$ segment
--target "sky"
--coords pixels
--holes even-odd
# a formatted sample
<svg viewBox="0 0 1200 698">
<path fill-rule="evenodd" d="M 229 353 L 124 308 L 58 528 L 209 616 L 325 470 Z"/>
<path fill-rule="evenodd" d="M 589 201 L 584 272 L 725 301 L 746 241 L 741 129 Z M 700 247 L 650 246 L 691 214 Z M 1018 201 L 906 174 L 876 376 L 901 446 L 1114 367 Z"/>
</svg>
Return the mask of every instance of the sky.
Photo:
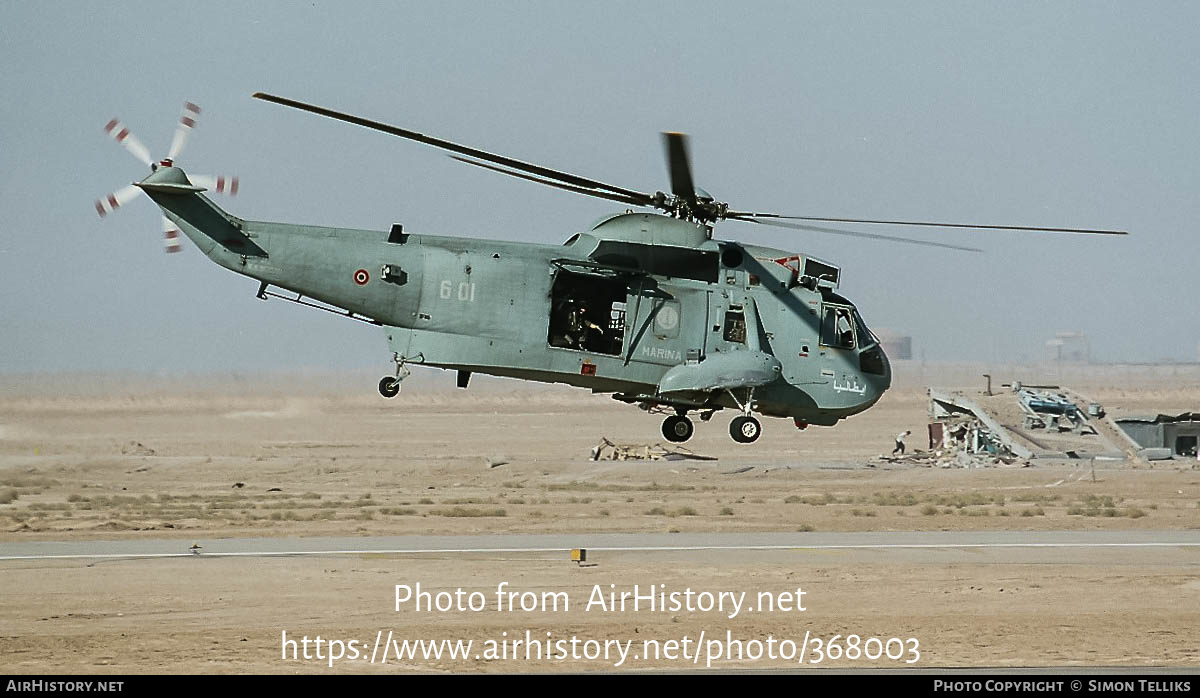
<svg viewBox="0 0 1200 698">
<path fill-rule="evenodd" d="M 92 201 L 148 173 L 102 131 L 110 118 L 119 117 L 159 158 L 165 154 L 185 99 L 204 108 L 180 164 L 188 172 L 239 175 L 239 196 L 218 203 L 242 218 L 385 230 L 398 221 L 409 231 L 557 244 L 621 206 L 468 167 L 429 147 L 251 99 L 263 91 L 323 105 L 629 188 L 650 191 L 669 188 L 659 132 L 688 132 L 696 184 L 737 209 L 804 215 L 1120 229 L 1132 234 L 1123 238 L 881 227 L 856 229 L 982 247 L 976 254 L 724 222 L 715 236 L 812 254 L 842 267 L 842 289 L 873 327 L 911 335 L 918 359 L 1011 362 L 1049 357 L 1045 342 L 1061 330 L 1086 332 L 1095 359 L 1105 361 L 1197 360 L 1199 337 L 1200 198 L 1200 4 L 1192 2 L 758 2 L 740 3 L 402 2 L 102 3 L 7 1 L 0 8 L 0 373 L 120 371 L 177 372 L 390 369 L 382 330 L 282 302 L 255 300 L 256 283 L 215 266 L 189 245 L 183 254 L 163 255 L 159 212 L 145 197 L 100 220 Z"/>
</svg>

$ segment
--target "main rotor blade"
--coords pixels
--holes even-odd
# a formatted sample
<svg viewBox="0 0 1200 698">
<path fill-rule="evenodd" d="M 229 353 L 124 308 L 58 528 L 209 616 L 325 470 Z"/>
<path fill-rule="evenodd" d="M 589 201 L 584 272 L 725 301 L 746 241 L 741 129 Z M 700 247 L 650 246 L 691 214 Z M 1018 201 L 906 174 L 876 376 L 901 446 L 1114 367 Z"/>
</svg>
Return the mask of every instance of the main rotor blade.
<svg viewBox="0 0 1200 698">
<path fill-rule="evenodd" d="M 622 195 L 645 203 L 639 205 L 650 205 L 653 199 L 650 195 L 510 158 L 383 123 L 269 94 L 259 92 L 254 94 L 254 98 L 313 113 L 390 134 L 463 155 L 573 185 L 582 189 L 581 193 L 597 193 L 591 190 L 601 190 Z"/>
<path fill-rule="evenodd" d="M 678 132 L 664 132 L 662 136 L 667 160 L 672 193 L 691 204 L 695 203 L 696 197 L 694 184 L 690 170 L 690 160 L 686 135 Z"/>
<path fill-rule="evenodd" d="M 638 206 L 649 205 L 646 201 L 625 196 L 621 194 L 594 191 L 554 181 L 472 160 L 455 155 L 448 156 L 457 161 L 478 167 L 534 182 L 578 193 L 607 199 Z"/>
<path fill-rule="evenodd" d="M 883 220 L 796 216 L 790 216 L 768 213 L 736 212 L 732 211 L 727 214 L 731 218 L 735 217 L 744 220 L 770 219 L 801 220 L 824 222 L 878 224 L 969 229 L 1006 230 L 1087 234 L 1128 235 L 1126 231 L 1025 226 L 974 224 Z"/>
<path fill-rule="evenodd" d="M 199 107 L 191 102 L 185 101 L 178 125 L 169 150 L 168 159 L 174 160 L 180 155 L 186 143 L 191 130 L 195 125 L 197 119 L 201 111 Z"/>
<path fill-rule="evenodd" d="M 950 249 L 979 253 L 985 251 L 981 249 L 944 243 L 924 241 L 913 239 L 861 232 L 841 230 L 809 225 L 783 222 L 778 220 L 746 217 L 742 214 L 729 214 L 729 219 L 771 226 L 780 227 L 845 236 L 855 237 Z"/>
</svg>

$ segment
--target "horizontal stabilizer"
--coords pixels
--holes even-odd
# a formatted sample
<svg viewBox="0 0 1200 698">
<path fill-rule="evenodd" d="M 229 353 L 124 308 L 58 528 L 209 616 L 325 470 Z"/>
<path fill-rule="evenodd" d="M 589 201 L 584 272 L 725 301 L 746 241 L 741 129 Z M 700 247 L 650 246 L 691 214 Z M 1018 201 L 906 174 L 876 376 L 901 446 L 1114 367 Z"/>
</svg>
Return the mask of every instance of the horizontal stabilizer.
<svg viewBox="0 0 1200 698">
<path fill-rule="evenodd" d="M 180 195 L 191 194 L 201 192 L 206 190 L 205 188 L 188 184 L 174 183 L 166 182 L 160 183 L 146 182 L 134 183 L 144 190 L 162 194 L 175 195 Z"/>
</svg>

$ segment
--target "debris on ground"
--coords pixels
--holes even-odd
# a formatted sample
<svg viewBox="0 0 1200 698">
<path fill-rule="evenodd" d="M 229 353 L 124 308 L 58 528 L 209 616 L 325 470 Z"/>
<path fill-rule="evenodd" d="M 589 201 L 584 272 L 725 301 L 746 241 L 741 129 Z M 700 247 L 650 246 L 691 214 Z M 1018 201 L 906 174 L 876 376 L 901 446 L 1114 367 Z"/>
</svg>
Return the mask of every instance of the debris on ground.
<svg viewBox="0 0 1200 698">
<path fill-rule="evenodd" d="M 630 460 L 691 460 L 716 461 L 716 457 L 701 455 L 681 446 L 666 446 L 660 443 L 646 444 L 617 444 L 602 436 L 601 442 L 591 450 L 591 460 L 595 461 L 604 460 L 621 461 Z"/>
<path fill-rule="evenodd" d="M 151 456 L 155 455 L 155 450 L 145 446 L 139 442 L 135 441 L 130 441 L 129 443 L 122 446 L 121 449 L 121 454 L 124 455 Z"/>
<path fill-rule="evenodd" d="M 879 463 L 917 467 L 962 468 L 1008 467 L 1027 467 L 1031 465 L 1029 461 L 1005 452 L 994 453 L 986 451 L 971 452 L 951 444 L 943 450 L 925 451 L 918 450 L 898 456 L 880 454 L 873 462 L 867 463 L 868 467 L 873 467 Z"/>
</svg>

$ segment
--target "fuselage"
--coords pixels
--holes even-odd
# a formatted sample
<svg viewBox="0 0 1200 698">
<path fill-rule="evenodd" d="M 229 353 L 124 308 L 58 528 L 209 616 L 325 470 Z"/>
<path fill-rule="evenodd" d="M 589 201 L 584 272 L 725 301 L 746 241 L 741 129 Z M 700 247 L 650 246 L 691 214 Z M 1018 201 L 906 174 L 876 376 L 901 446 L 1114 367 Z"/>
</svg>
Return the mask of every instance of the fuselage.
<svg viewBox="0 0 1200 698">
<path fill-rule="evenodd" d="M 170 182 L 184 180 L 182 171 L 167 167 L 146 180 L 167 183 L 162 189 L 143 188 L 208 258 L 234 272 L 371 319 L 383 326 L 391 351 L 407 363 L 548 382 L 559 382 L 614 394 L 627 401 L 700 409 L 736 406 L 736 396 L 724 390 L 664 394 L 663 378 L 675 367 L 708 363 L 717 370 L 723 361 L 748 375 L 737 362 L 752 354 L 765 356 L 779 376 L 753 390 L 754 409 L 766 415 L 787 416 L 812 424 L 830 424 L 872 406 L 890 385 L 890 368 L 885 355 L 851 303 L 836 293 L 838 269 L 819 260 L 774 249 L 711 239 L 705 226 L 654 214 L 629 213 L 612 216 L 560 246 L 483 239 L 332 228 L 240 220 L 197 193 L 170 191 Z"/>
</svg>

